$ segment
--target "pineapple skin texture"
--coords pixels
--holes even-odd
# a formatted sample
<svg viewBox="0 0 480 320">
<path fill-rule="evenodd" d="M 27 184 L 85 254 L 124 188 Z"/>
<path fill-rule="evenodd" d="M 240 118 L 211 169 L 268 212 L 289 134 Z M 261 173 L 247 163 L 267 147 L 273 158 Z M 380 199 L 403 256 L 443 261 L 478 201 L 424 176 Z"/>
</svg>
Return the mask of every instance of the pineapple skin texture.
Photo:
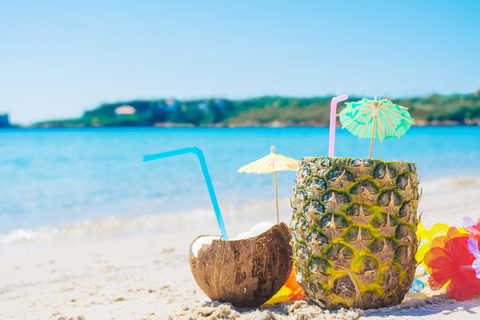
<svg viewBox="0 0 480 320">
<path fill-rule="evenodd" d="M 333 309 L 354 307 L 365 309 L 391 306 L 401 303 L 413 281 L 416 267 L 415 255 L 418 245 L 416 230 L 418 222 L 417 210 L 421 195 L 418 188 L 417 167 L 415 163 L 366 159 L 315 157 L 306 157 L 301 159 L 294 185 L 294 196 L 291 202 L 293 213 L 290 227 L 293 235 L 291 243 L 293 250 L 298 283 L 312 301 L 323 308 Z"/>
</svg>

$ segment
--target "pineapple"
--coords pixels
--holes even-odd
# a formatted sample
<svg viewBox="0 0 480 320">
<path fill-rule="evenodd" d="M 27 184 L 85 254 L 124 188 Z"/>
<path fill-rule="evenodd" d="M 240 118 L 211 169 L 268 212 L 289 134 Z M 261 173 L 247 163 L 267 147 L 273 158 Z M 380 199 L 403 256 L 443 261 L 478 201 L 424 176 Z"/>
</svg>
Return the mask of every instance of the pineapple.
<svg viewBox="0 0 480 320">
<path fill-rule="evenodd" d="M 368 159 L 355 159 L 343 157 L 332 158 L 324 157 L 306 157 L 301 159 L 301 163 L 296 175 L 292 205 L 293 213 L 290 227 L 293 234 L 292 241 L 298 283 L 303 288 L 310 299 L 321 307 L 332 309 L 354 307 L 367 309 L 391 306 L 400 303 L 413 282 L 416 266 L 415 254 L 418 246 L 416 235 L 418 203 L 421 197 L 418 190 L 417 171 L 416 164 L 397 161 L 392 162 Z"/>
</svg>

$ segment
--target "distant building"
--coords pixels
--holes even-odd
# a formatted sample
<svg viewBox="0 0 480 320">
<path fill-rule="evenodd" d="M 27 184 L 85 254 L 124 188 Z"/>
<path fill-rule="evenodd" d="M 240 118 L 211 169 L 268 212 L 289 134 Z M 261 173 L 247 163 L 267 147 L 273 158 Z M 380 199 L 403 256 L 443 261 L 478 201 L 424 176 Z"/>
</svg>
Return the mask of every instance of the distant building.
<svg viewBox="0 0 480 320">
<path fill-rule="evenodd" d="M 173 109 L 180 104 L 178 100 L 174 99 L 165 99 L 164 102 L 167 107 L 167 108 L 172 109 Z"/>
<path fill-rule="evenodd" d="M 0 115 L 0 127 L 10 127 L 9 118 L 8 119 L 8 114 L 2 114 L 4 115 Z"/>
<path fill-rule="evenodd" d="M 198 109 L 202 110 L 206 110 L 208 109 L 208 105 L 209 101 L 208 100 L 204 102 L 198 104 Z"/>
<path fill-rule="evenodd" d="M 132 115 L 136 113 L 136 109 L 134 107 L 127 105 L 122 105 L 124 106 L 117 107 L 115 110 L 116 115 Z"/>
</svg>

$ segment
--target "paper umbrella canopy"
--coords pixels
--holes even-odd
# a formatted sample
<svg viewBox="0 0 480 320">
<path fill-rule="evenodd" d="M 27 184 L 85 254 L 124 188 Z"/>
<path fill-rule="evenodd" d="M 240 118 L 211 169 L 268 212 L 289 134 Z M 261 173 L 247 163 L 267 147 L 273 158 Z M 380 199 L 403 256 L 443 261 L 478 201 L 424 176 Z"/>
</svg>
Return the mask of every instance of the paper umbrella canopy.
<svg viewBox="0 0 480 320">
<path fill-rule="evenodd" d="M 371 150 L 374 138 L 381 141 L 388 138 L 403 136 L 415 121 L 410 115 L 407 108 L 395 104 L 388 100 L 384 99 L 378 101 L 365 98 L 357 102 L 346 103 L 346 108 L 338 115 L 343 128 L 347 129 L 351 133 L 360 138 L 371 138 L 370 154 L 369 156 L 371 159 Z"/>
<path fill-rule="evenodd" d="M 265 173 L 274 173 L 275 193 L 276 199 L 277 219 L 277 223 L 279 223 L 278 198 L 277 192 L 276 173 L 278 171 L 297 170 L 299 166 L 299 161 L 277 154 L 274 146 L 272 146 L 270 154 L 262 158 L 240 168 L 238 172 L 254 173 L 258 174 Z"/>
</svg>

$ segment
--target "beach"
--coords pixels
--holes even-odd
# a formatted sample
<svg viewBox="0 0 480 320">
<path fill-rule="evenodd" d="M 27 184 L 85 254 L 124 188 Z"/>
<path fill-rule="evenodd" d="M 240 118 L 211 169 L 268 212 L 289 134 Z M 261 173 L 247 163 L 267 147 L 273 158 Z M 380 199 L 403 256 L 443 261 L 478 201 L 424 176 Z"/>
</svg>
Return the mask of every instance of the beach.
<svg viewBox="0 0 480 320">
<path fill-rule="evenodd" d="M 444 293 L 427 291 L 418 293 L 410 291 L 400 306 L 373 310 L 344 310 L 328 312 L 304 302 L 278 306 L 262 307 L 258 310 L 238 309 L 226 304 L 211 303 L 207 296 L 199 289 L 190 271 L 188 259 L 189 244 L 198 236 L 204 234 L 220 234 L 212 218 L 211 224 L 169 231 L 165 230 L 156 234 L 115 237 L 92 241 L 61 243 L 39 246 L 32 250 L 18 250 L 3 253 L 1 257 L 0 276 L 0 319 L 202 319 L 384 319 L 477 319 L 480 315 L 480 296 L 466 302 L 457 302 L 448 298 Z M 464 216 L 469 216 L 476 220 L 480 215 L 480 180 L 476 178 L 446 178 L 440 181 L 422 183 L 424 192 L 419 211 L 423 223 L 428 227 L 440 222 L 460 227 Z M 226 226 L 229 234 L 235 235 L 264 220 L 265 215 L 252 216 L 247 219 L 234 221 L 227 217 Z M 286 201 L 281 201 L 281 220 L 289 224 L 290 210 Z"/>
<path fill-rule="evenodd" d="M 326 320 L 341 319 L 480 320 L 480 99 L 478 21 L 480 1 L 405 3 L 401 2 L 267 1 L 9 1 L 0 1 L 1 40 L 0 107 L 0 320 Z"/>
</svg>

